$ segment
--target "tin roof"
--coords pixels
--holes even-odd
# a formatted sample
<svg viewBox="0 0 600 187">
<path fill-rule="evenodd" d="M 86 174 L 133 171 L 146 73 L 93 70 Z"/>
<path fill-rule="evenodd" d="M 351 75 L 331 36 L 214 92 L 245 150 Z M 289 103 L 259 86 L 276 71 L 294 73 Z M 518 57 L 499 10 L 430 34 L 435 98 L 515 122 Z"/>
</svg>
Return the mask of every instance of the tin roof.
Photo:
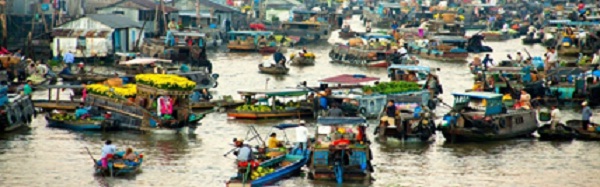
<svg viewBox="0 0 600 187">
<path fill-rule="evenodd" d="M 142 10 L 156 10 L 158 3 L 152 0 L 124 0 L 117 2 L 104 7 L 98 8 L 100 9 L 112 7 L 116 7 L 114 6 L 121 7 L 130 8 Z M 164 7 L 164 11 L 166 12 L 170 12 L 177 11 L 177 9 L 172 7 L 165 4 Z M 126 3 L 129 2 L 137 5 L 139 6 L 132 6 Z"/>
<path fill-rule="evenodd" d="M 89 14 L 85 16 L 101 23 L 115 29 L 124 28 L 141 28 L 141 25 L 137 22 L 126 16 L 117 14 Z"/>
<path fill-rule="evenodd" d="M 57 37 L 85 37 L 106 38 L 110 33 L 111 35 L 112 31 L 102 30 L 97 30 L 91 29 L 87 30 L 79 29 L 54 29 L 52 32 L 52 36 Z"/>
<path fill-rule="evenodd" d="M 380 78 L 374 77 L 370 77 L 362 75 L 358 75 L 342 74 L 344 75 L 340 75 L 320 80 L 319 82 L 325 83 L 342 84 L 356 84 L 370 82 L 376 81 L 380 80 Z"/>
</svg>

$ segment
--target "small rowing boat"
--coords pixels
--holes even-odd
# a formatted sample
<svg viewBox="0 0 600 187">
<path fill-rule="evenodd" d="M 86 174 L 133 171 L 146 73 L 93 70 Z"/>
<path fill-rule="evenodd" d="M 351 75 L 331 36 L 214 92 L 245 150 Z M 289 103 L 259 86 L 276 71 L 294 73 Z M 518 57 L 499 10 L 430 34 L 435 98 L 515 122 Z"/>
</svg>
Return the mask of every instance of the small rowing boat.
<svg viewBox="0 0 600 187">
<path fill-rule="evenodd" d="M 558 124 L 555 128 L 555 130 L 550 130 L 551 126 L 549 123 L 538 128 L 537 132 L 540 136 L 540 140 L 551 141 L 558 141 L 563 140 L 567 141 L 571 140 L 575 138 L 575 131 L 570 127 L 563 124 Z"/>
<path fill-rule="evenodd" d="M 260 73 L 269 74 L 279 75 L 283 75 L 288 74 L 289 70 L 289 68 L 280 66 L 275 66 L 265 67 L 261 64 L 260 63 L 259 68 Z"/>
<path fill-rule="evenodd" d="M 600 140 L 600 132 L 595 128 L 594 127 L 598 127 L 600 125 L 592 123 L 589 124 L 593 127 L 592 128 L 587 129 L 583 129 L 582 126 L 582 120 L 570 120 L 566 122 L 567 126 L 573 128 L 576 133 L 576 138 L 582 140 L 593 140 L 597 141 Z"/>
<path fill-rule="evenodd" d="M 102 168 L 102 160 L 97 160 L 95 166 L 94 166 L 96 173 L 104 174 L 108 174 L 110 176 L 114 176 L 134 174 L 140 171 L 143 161 L 143 154 L 135 152 L 137 158 L 133 161 L 121 159 L 125 154 L 125 151 L 121 151 L 116 153 L 115 153 L 113 158 L 109 158 L 108 165 L 107 163 L 108 168 Z"/>
<path fill-rule="evenodd" d="M 49 114 L 45 116 L 48 123 L 47 126 L 50 127 L 59 128 L 77 131 L 91 131 L 114 130 L 118 130 L 118 124 L 109 122 L 104 123 L 104 117 L 96 117 L 85 119 L 76 119 L 74 115 L 70 114 L 63 114 L 60 113 L 56 114 Z"/>
</svg>

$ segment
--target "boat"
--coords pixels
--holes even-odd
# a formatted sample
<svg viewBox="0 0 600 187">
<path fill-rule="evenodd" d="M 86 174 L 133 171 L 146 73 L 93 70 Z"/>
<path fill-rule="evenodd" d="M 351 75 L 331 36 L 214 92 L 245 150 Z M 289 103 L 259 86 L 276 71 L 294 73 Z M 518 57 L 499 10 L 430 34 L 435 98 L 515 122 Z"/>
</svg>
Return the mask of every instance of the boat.
<svg viewBox="0 0 600 187">
<path fill-rule="evenodd" d="M 289 70 L 289 68 L 281 66 L 275 65 L 273 65 L 269 67 L 264 67 L 263 64 L 259 64 L 258 68 L 259 68 L 260 73 L 269 74 L 279 75 L 283 75 L 288 74 Z"/>
<path fill-rule="evenodd" d="M 599 126 L 599 125 L 595 123 L 591 123 L 590 122 L 591 126 L 589 125 L 588 129 L 583 129 L 582 126 L 582 120 L 568 120 L 565 125 L 575 130 L 575 135 L 576 139 L 583 140 L 591 140 L 596 141 L 600 140 L 600 130 L 599 132 L 597 127 Z"/>
<path fill-rule="evenodd" d="M 521 39 L 523 44 L 527 45 L 531 45 L 539 43 L 542 43 L 542 37 L 533 37 L 533 38 L 529 36 L 526 36 Z"/>
<path fill-rule="evenodd" d="M 299 118 L 307 116 L 312 116 L 314 107 L 312 103 L 309 103 L 305 100 L 301 100 L 296 102 L 290 100 L 286 103 L 282 103 L 276 98 L 281 97 L 299 97 L 303 96 L 306 97 L 309 91 L 304 89 L 270 89 L 268 90 L 241 90 L 237 92 L 244 97 L 246 104 L 238 107 L 235 109 L 227 112 L 227 117 L 238 119 L 256 119 L 279 118 Z M 265 97 L 255 97 L 260 95 Z M 272 99 L 272 103 L 268 101 Z"/>
<path fill-rule="evenodd" d="M 32 103 L 31 98 L 15 94 L 7 94 L 6 90 L 3 91 L 0 86 L 0 100 L 4 100 L 8 102 L 4 103 L 0 103 L 3 108 L 0 113 L 0 134 L 2 134 L 18 130 L 22 128 L 29 127 L 34 118 L 37 114 Z"/>
<path fill-rule="evenodd" d="M 93 108 L 88 112 L 93 116 L 109 112 L 113 113 L 110 119 L 118 122 L 121 129 L 125 129 L 164 134 L 163 133 L 171 134 L 188 132 L 192 132 L 197 125 L 196 123 L 190 123 L 190 113 L 189 97 L 196 85 L 193 81 L 190 81 L 183 77 L 175 75 L 155 74 L 140 74 L 135 77 L 135 84 L 126 84 L 122 87 L 97 84 L 87 85 L 88 95 L 85 104 Z M 167 95 L 173 100 L 177 100 L 176 105 L 172 103 L 168 103 L 164 106 L 173 106 L 172 115 L 160 115 L 156 114 L 156 105 L 152 103 L 157 102 L 157 98 L 168 99 Z M 164 80 L 166 83 L 156 83 L 159 79 Z M 168 83 L 170 86 L 164 86 Z"/>
<path fill-rule="evenodd" d="M 279 49 L 285 50 L 280 46 L 276 44 L 281 43 L 273 36 L 273 32 L 267 31 L 229 31 L 228 34 L 230 38 L 227 47 L 231 51 L 238 51 L 253 52 L 257 51 L 263 54 L 275 53 Z M 260 38 L 265 38 L 268 42 L 264 44 L 259 44 Z"/>
<path fill-rule="evenodd" d="M 308 53 L 301 56 L 300 55 L 296 56 L 296 54 L 292 53 L 290 56 L 290 65 L 295 66 L 310 66 L 315 65 L 315 57 L 314 53 L 308 52 Z"/>
<path fill-rule="evenodd" d="M 370 162 L 372 155 L 369 140 L 367 137 L 366 128 L 367 120 L 362 117 L 318 117 L 315 136 L 315 143 L 310 144 L 310 148 L 314 151 L 310 156 L 310 161 L 308 165 L 309 171 L 308 175 L 309 179 L 320 180 L 335 181 L 339 184 L 355 181 L 370 183 L 371 179 L 372 166 Z M 343 138 L 349 142 L 337 141 Z"/>
<path fill-rule="evenodd" d="M 228 95 L 224 95 L 226 96 L 222 96 L 222 99 L 212 100 L 207 101 L 198 99 L 199 100 L 191 100 L 190 104 L 192 109 L 206 110 L 207 109 L 213 109 L 216 107 L 230 108 L 240 106 L 244 104 L 244 101 L 238 100 L 233 100 L 232 96 Z"/>
<path fill-rule="evenodd" d="M 48 99 L 36 99 L 32 101 L 35 108 L 40 108 L 46 111 L 58 110 L 65 111 L 73 111 L 83 102 L 78 98 L 73 98 L 61 99 L 60 93 L 62 89 L 70 89 L 74 91 L 76 90 L 83 89 L 83 86 L 79 85 L 47 85 L 42 88 L 48 90 Z M 56 96 L 53 99 L 52 96 Z M 51 92 L 55 91 L 54 94 Z"/>
<path fill-rule="evenodd" d="M 137 159 L 133 161 L 126 161 L 121 158 L 125 155 L 125 151 L 119 151 L 114 154 L 113 158 L 108 160 L 108 168 L 102 168 L 102 164 L 101 160 L 95 161 L 94 169 L 97 174 L 106 175 L 113 177 L 116 176 L 130 175 L 138 173 L 141 169 L 144 160 L 144 156 L 140 153 L 134 152 L 137 156 Z"/>
<path fill-rule="evenodd" d="M 518 33 L 518 32 L 511 29 L 509 29 L 509 31 L 505 34 L 499 31 L 485 31 L 478 33 L 483 36 L 485 41 L 492 41 L 496 42 L 505 41 L 516 37 Z"/>
<path fill-rule="evenodd" d="M 93 82 L 93 83 L 105 81 L 110 78 L 114 78 L 114 75 L 103 75 L 87 72 L 89 73 L 79 74 L 58 74 L 58 77 L 62 78 L 63 81 L 68 82 L 80 82 L 84 83 Z"/>
<path fill-rule="evenodd" d="M 404 11 L 403 12 L 402 7 L 399 3 L 383 2 L 378 2 L 376 8 L 375 6 L 374 10 L 366 9 L 363 10 L 363 15 L 364 19 L 372 21 L 371 22 L 372 27 L 389 28 L 395 19 L 396 21 L 399 14 L 409 13 Z M 387 15 L 384 11 L 384 10 L 396 12 L 397 15 L 393 15 L 391 14 Z"/>
<path fill-rule="evenodd" d="M 343 32 L 345 31 L 340 31 L 338 32 L 339 38 L 344 39 L 348 39 L 356 37 L 358 34 L 357 32 L 353 31 L 349 30 L 351 31 Z"/>
<path fill-rule="evenodd" d="M 434 113 L 429 111 L 420 111 L 423 110 L 419 105 L 421 103 L 410 103 L 402 100 L 398 101 L 395 100 L 395 104 L 400 113 L 394 124 L 385 123 L 385 128 L 381 128 L 381 124 L 377 124 L 380 126 L 376 130 L 377 140 L 381 142 L 387 142 L 387 138 L 394 138 L 404 142 L 422 142 L 429 143 L 435 141 L 436 128 L 434 121 Z M 381 110 L 379 122 L 382 116 L 385 115 L 385 111 Z"/>
<path fill-rule="evenodd" d="M 331 62 L 354 66 L 376 67 L 385 68 L 387 67 L 389 63 L 387 60 L 390 55 L 394 53 L 395 50 L 386 48 L 388 46 L 378 46 L 380 43 L 373 42 L 373 46 L 367 45 L 363 45 L 363 40 L 369 41 L 371 40 L 375 41 L 395 43 L 396 42 L 390 42 L 394 40 L 392 36 L 386 34 L 374 33 L 369 33 L 364 35 L 360 38 L 351 39 L 349 45 L 337 43 L 333 46 L 329 53 L 329 57 L 332 59 Z M 359 44 L 352 44 L 356 42 Z"/>
<path fill-rule="evenodd" d="M 119 70 L 125 71 L 126 75 L 118 76 L 126 82 L 131 83 L 135 83 L 135 76 L 139 74 L 159 74 L 163 73 L 165 74 L 176 75 L 184 77 L 191 81 L 193 81 L 197 84 L 195 90 L 201 90 L 207 88 L 215 88 L 218 86 L 218 82 L 219 74 L 213 73 L 210 72 L 207 67 L 196 67 L 192 66 L 189 72 L 181 72 L 180 67 L 170 64 L 173 61 L 168 60 L 153 58 L 136 58 L 136 59 L 125 61 L 120 62 L 118 66 L 117 66 Z M 157 68 L 147 68 L 146 66 L 151 64 L 159 64 L 155 66 Z"/>
<path fill-rule="evenodd" d="M 458 113 L 452 112 L 448 114 L 448 122 L 442 124 L 439 128 L 448 142 L 474 142 L 503 140 L 515 138 L 523 136 L 528 136 L 537 130 L 538 124 L 534 110 L 506 110 L 502 102 L 502 95 L 488 92 L 463 92 L 461 93 L 453 93 L 454 101 L 453 111 L 462 111 Z"/>
<path fill-rule="evenodd" d="M 77 131 L 103 131 L 118 130 L 118 124 L 112 123 L 104 123 L 104 117 L 91 117 L 87 119 L 76 119 L 74 115 L 66 113 L 50 113 L 45 116 L 46 121 L 48 122 L 47 126 L 50 127 L 59 128 Z"/>
<path fill-rule="evenodd" d="M 469 56 L 469 52 L 464 48 L 467 40 L 461 37 L 443 36 L 438 36 L 432 38 L 428 40 L 417 40 L 413 42 L 408 43 L 408 49 L 409 54 L 417 55 L 422 58 L 440 61 L 449 62 L 466 62 L 466 58 Z M 434 50 L 430 48 L 431 44 L 437 46 Z"/>
<path fill-rule="evenodd" d="M 328 40 L 331 34 L 331 25 L 327 23 L 315 21 L 310 21 L 294 21 L 290 22 L 288 21 L 284 21 L 281 26 L 282 28 L 279 34 L 283 34 L 284 36 L 295 37 L 299 38 L 297 43 L 303 43 L 316 42 L 322 40 Z"/>
<path fill-rule="evenodd" d="M 309 160 L 310 151 L 304 151 L 295 149 L 288 153 L 284 152 L 281 152 L 277 149 L 267 149 L 265 156 L 271 158 L 260 163 L 260 164 L 257 168 L 251 169 L 247 167 L 242 167 L 238 168 L 238 175 L 226 182 L 226 187 L 241 187 L 246 186 L 255 187 L 259 187 L 273 184 L 283 179 L 294 175 L 300 172 L 302 167 L 306 165 Z M 273 128 L 283 131 L 286 143 L 289 141 L 285 132 L 286 129 L 295 128 L 299 126 L 298 124 L 281 124 L 273 126 Z M 252 133 L 257 133 L 252 125 L 250 129 L 254 130 Z M 260 136 L 259 134 L 255 134 L 255 137 L 250 138 L 256 138 Z M 287 148 L 284 150 L 292 150 Z"/>
</svg>

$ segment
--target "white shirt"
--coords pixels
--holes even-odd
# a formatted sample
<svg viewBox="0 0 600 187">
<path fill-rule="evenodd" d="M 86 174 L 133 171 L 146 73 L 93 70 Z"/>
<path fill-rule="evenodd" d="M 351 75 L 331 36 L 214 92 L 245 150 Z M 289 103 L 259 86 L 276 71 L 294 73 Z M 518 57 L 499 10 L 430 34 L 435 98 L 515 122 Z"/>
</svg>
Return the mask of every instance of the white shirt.
<svg viewBox="0 0 600 187">
<path fill-rule="evenodd" d="M 407 50 L 403 47 L 402 46 L 399 50 L 398 48 L 398 53 L 401 54 L 407 54 Z"/>
<path fill-rule="evenodd" d="M 596 55 L 595 53 L 591 62 L 592 64 L 596 64 L 600 63 L 600 54 L 599 56 L 596 52 Z"/>
<path fill-rule="evenodd" d="M 296 127 L 296 142 L 307 142 L 308 138 L 308 129 L 304 126 L 298 126 L 300 127 Z"/>
<path fill-rule="evenodd" d="M 156 106 L 157 110 L 157 115 L 160 116 L 161 116 L 161 107 L 162 109 L 161 105 L 161 101 L 163 97 L 162 96 L 158 98 L 157 101 L 157 108 Z"/>
<path fill-rule="evenodd" d="M 552 53 L 550 51 L 547 55 L 548 61 L 551 62 L 558 62 L 558 56 L 556 52 Z"/>
<path fill-rule="evenodd" d="M 104 145 L 102 149 L 102 154 L 101 158 L 105 158 L 108 154 L 114 154 L 116 151 L 116 146 L 111 144 L 112 145 Z"/>
<path fill-rule="evenodd" d="M 64 90 L 60 89 L 62 90 L 58 93 L 58 100 L 61 100 L 62 97 L 64 99 L 65 95 L 67 98 L 65 98 L 70 100 L 74 95 L 75 95 L 73 90 L 69 88 L 68 88 Z M 57 98 L 56 91 L 57 90 L 53 90 L 50 95 L 50 99 L 53 100 Z"/>
<path fill-rule="evenodd" d="M 262 64 L 263 67 L 271 67 L 272 65 L 272 63 L 268 61 L 264 61 Z"/>
<path fill-rule="evenodd" d="M 577 38 L 583 39 L 586 38 L 587 34 L 586 32 L 579 32 Z"/>
<path fill-rule="evenodd" d="M 509 26 L 509 25 L 505 23 L 503 26 L 502 31 L 503 32 L 508 32 Z"/>
<path fill-rule="evenodd" d="M 252 150 L 252 149 L 246 146 L 241 147 L 238 151 L 237 160 L 240 161 L 248 161 L 249 156 L 250 157 Z"/>
<path fill-rule="evenodd" d="M 551 112 L 551 117 L 553 121 L 560 121 L 561 115 L 561 114 L 558 108 L 554 109 Z"/>
</svg>

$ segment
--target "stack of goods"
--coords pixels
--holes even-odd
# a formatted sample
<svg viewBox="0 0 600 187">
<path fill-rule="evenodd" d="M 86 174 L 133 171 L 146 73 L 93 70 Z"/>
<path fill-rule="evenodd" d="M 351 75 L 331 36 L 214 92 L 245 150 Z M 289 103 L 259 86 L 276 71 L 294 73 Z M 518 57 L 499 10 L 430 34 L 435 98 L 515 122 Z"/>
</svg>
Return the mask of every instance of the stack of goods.
<svg viewBox="0 0 600 187">
<path fill-rule="evenodd" d="M 87 91 L 92 94 L 109 97 L 112 98 L 130 98 L 135 97 L 135 96 L 137 92 L 137 86 L 134 84 L 127 84 L 123 86 L 119 87 L 112 87 L 107 85 L 101 84 L 92 84 L 86 86 Z"/>
<path fill-rule="evenodd" d="M 264 168 L 260 166 L 253 171 L 252 170 L 251 176 L 251 180 L 255 180 L 259 178 L 274 172 L 275 171 L 274 168 Z"/>
<path fill-rule="evenodd" d="M 135 76 L 136 84 L 144 85 L 160 89 L 168 90 L 191 91 L 196 87 L 196 83 L 187 79 L 187 78 L 176 75 L 162 74 L 139 74 Z"/>
<path fill-rule="evenodd" d="M 376 93 L 383 94 L 394 94 L 410 92 L 418 91 L 422 89 L 416 82 L 396 81 L 392 82 L 386 82 L 380 83 L 374 86 L 364 86 L 362 91 L 366 94 Z"/>
<path fill-rule="evenodd" d="M 243 105 L 238 107 L 235 109 L 239 112 L 272 112 L 272 107 L 267 105 Z M 277 106 L 276 109 L 276 110 L 281 111 L 285 110 L 285 108 L 281 106 Z"/>
</svg>

